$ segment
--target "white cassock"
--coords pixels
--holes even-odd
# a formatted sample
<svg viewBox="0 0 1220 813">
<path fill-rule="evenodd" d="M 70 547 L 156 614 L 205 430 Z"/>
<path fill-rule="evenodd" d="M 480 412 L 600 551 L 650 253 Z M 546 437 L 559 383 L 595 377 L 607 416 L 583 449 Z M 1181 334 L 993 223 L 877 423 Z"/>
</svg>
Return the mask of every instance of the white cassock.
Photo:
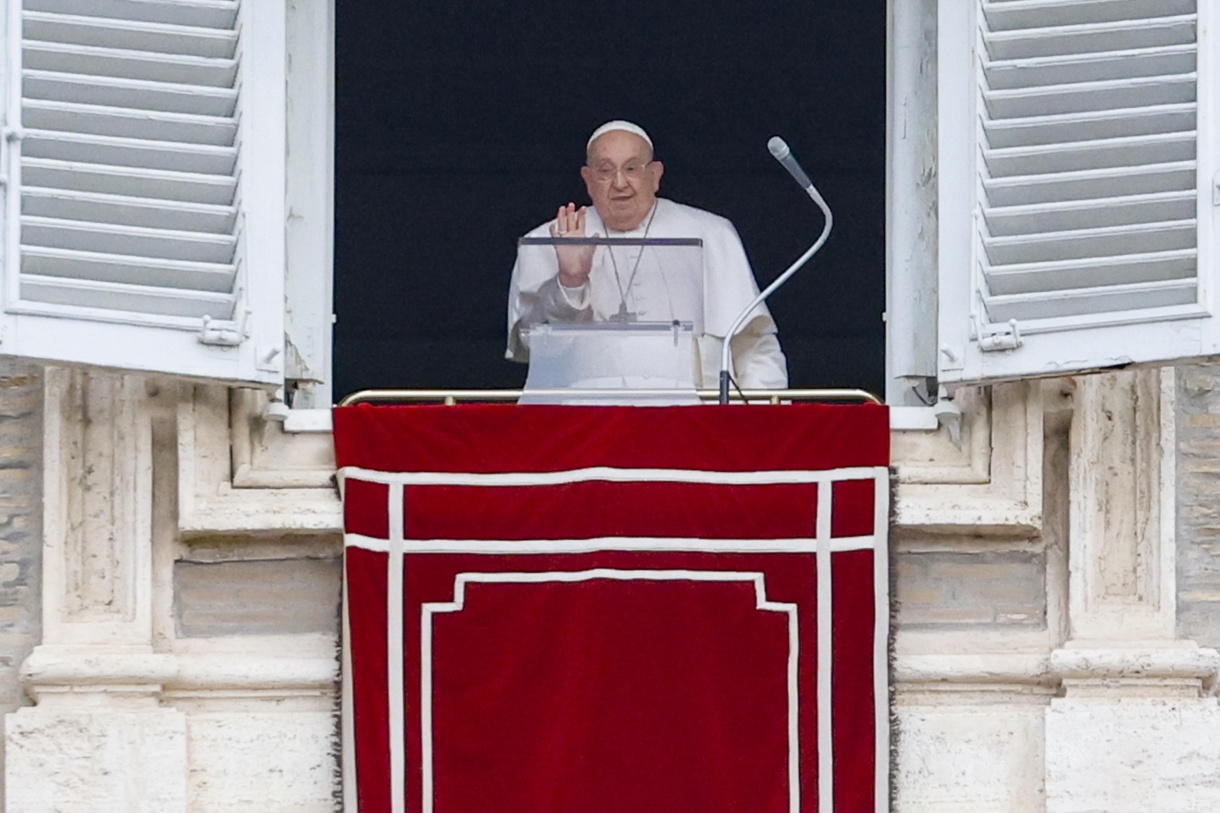
<svg viewBox="0 0 1220 813">
<path fill-rule="evenodd" d="M 693 304 L 668 285 L 652 249 L 636 247 L 598 248 L 588 282 L 573 290 L 558 283 L 558 262 L 553 250 L 533 252 L 526 264 L 519 259 L 513 269 L 509 298 L 507 359 L 528 362 L 528 349 L 521 337 L 521 328 L 543 321 L 559 322 L 608 321 L 624 307 L 639 321 L 669 321 L 688 318 Z M 731 222 L 718 215 L 664 199 L 658 199 L 653 210 L 634 231 L 624 232 L 607 229 L 593 207 L 587 208 L 585 234 L 590 237 L 669 238 L 696 238 L 701 240 L 704 284 L 702 318 L 703 333 L 696 340 L 695 378 L 697 387 L 717 386 L 723 339 L 736 317 L 760 291 L 740 239 Z M 778 341 L 775 324 L 765 304 L 758 305 L 731 342 L 733 376 L 742 389 L 786 389 L 788 381 L 786 360 Z M 525 237 L 550 237 L 551 220 L 528 233 Z"/>
</svg>

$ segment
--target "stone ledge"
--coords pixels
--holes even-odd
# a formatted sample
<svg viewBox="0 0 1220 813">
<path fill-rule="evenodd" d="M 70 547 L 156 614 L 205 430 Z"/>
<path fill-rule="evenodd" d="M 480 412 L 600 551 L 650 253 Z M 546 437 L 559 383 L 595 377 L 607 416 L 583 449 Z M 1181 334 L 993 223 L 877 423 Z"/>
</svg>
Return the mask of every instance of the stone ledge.
<svg viewBox="0 0 1220 813">
<path fill-rule="evenodd" d="M 1055 677 L 1077 690 L 1089 687 L 1112 689 L 1122 686 L 1154 688 L 1159 684 L 1170 690 L 1192 685 L 1204 692 L 1214 692 L 1220 673 L 1220 651 L 1199 647 L 1191 642 L 1170 642 L 1118 644 L 1112 646 L 1079 644 L 1056 650 L 1050 655 L 1050 668 Z"/>
<path fill-rule="evenodd" d="M 1049 658 L 1043 653 L 974 653 L 970 654 L 939 654 L 898 656 L 895 660 L 893 674 L 896 683 L 923 690 L 959 687 L 974 689 L 989 685 L 1050 686 L 1055 682 L 1049 670 Z"/>
<path fill-rule="evenodd" d="M 37 648 L 22 666 L 22 679 L 28 691 L 39 701 L 53 697 L 65 702 L 67 697 L 99 694 L 115 698 L 138 695 L 149 697 L 172 693 L 236 692 L 297 694 L 333 692 L 338 676 L 338 659 L 313 657 L 272 657 L 237 655 L 230 653 L 202 654 L 178 654 L 154 653 L 142 648 L 57 646 L 45 645 Z"/>
<path fill-rule="evenodd" d="M 173 678 L 177 671 L 176 659 L 172 655 L 155 653 L 144 647 L 108 647 L 57 645 L 42 645 L 35 648 L 21 667 L 22 682 L 35 695 L 48 688 L 81 689 L 96 688 L 103 691 L 110 686 L 158 686 Z"/>
<path fill-rule="evenodd" d="M 1042 527 L 1043 397 L 1039 382 L 1019 382 L 993 386 L 989 392 L 965 390 L 958 396 L 963 414 L 961 440 L 956 442 L 944 428 L 935 433 L 894 433 L 892 450 L 897 483 L 893 523 L 903 533 L 984 535 L 989 537 L 1026 538 L 1039 535 Z"/>
<path fill-rule="evenodd" d="M 225 535 L 264 536 L 274 534 L 338 532 L 342 521 L 339 499 L 331 483 L 334 463 L 329 434 L 292 434 L 260 418 L 264 395 L 255 391 L 197 388 L 193 401 L 179 409 L 179 530 L 185 538 Z M 1040 534 L 1042 522 L 1042 393 L 1038 383 L 1012 383 L 961 394 L 962 436 L 954 439 L 947 430 L 893 432 L 893 455 L 897 481 L 894 523 L 902 531 L 927 534 L 967 533 L 995 538 L 1028 538 Z"/>
<path fill-rule="evenodd" d="M 237 657 L 221 655 L 177 655 L 178 672 L 167 685 L 167 690 L 177 692 L 188 690 L 280 690 L 331 691 L 339 677 L 338 658 Z"/>
</svg>

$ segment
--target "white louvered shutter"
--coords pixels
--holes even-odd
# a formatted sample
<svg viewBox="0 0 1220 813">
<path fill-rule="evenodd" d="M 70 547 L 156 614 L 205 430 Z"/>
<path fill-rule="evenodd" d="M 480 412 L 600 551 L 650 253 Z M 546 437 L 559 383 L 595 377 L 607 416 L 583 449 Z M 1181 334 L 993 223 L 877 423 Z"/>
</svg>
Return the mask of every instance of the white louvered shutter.
<svg viewBox="0 0 1220 813">
<path fill-rule="evenodd" d="M 950 382 L 1006 378 L 1201 356 L 1217 352 L 1212 251 L 1215 95 L 1214 44 L 1205 32 L 1214 13 L 1211 0 L 942 0 L 940 7 L 940 315 L 941 379 Z"/>
<path fill-rule="evenodd" d="M 8 19 L 5 169 L 8 177 L 0 354 L 243 382 L 277 383 L 282 379 L 283 295 L 284 36 L 282 3 L 253 0 L 12 0 Z"/>
</svg>

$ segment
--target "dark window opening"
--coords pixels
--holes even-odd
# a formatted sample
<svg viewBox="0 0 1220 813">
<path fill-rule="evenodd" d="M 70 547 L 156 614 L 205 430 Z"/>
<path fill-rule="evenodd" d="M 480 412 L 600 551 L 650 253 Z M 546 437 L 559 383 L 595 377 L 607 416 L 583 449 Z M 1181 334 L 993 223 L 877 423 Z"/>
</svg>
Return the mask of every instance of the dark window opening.
<svg viewBox="0 0 1220 813">
<path fill-rule="evenodd" d="M 834 211 L 836 228 L 825 248 L 771 300 L 794 386 L 849 386 L 884 391 L 885 3 L 623 2 L 545 10 L 513 2 L 459 0 L 445 3 L 337 3 L 334 391 L 337 396 L 366 387 L 517 387 L 524 381 L 525 367 L 504 360 L 505 300 L 517 237 L 550 217 L 561 202 L 588 202 L 578 174 L 587 135 L 607 118 L 628 118 L 647 128 L 666 167 L 660 195 L 725 215 L 738 227 L 760 284 L 765 286 L 807 248 L 822 227 L 819 211 L 767 152 L 766 140 L 777 133 L 786 139 Z"/>
</svg>

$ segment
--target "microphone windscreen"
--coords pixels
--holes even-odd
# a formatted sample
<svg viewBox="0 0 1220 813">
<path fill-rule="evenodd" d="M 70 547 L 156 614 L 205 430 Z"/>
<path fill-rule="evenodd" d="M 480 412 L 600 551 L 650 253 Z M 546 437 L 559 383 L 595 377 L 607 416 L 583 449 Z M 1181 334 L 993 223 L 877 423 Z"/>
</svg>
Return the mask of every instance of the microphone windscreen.
<svg viewBox="0 0 1220 813">
<path fill-rule="evenodd" d="M 767 146 L 772 155 L 778 160 L 782 160 L 788 157 L 790 153 L 789 147 L 783 139 L 778 136 L 774 136 L 768 140 Z"/>
</svg>

